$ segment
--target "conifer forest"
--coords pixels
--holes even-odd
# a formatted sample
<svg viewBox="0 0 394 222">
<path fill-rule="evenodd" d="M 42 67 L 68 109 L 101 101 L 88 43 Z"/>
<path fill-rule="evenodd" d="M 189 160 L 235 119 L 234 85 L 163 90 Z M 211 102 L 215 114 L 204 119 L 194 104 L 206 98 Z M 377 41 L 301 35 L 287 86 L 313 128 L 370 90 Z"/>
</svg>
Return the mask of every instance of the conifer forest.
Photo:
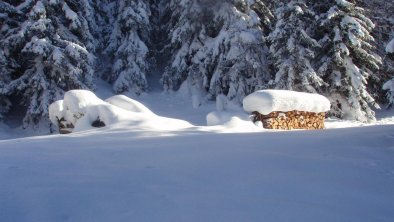
<svg viewBox="0 0 394 222">
<path fill-rule="evenodd" d="M 167 0 L 0 0 L 0 121 L 12 117 L 18 109 L 23 111 L 21 122 L 26 128 L 48 122 L 48 105 L 63 97 L 65 92 L 74 89 L 97 90 L 97 81 L 104 81 L 110 84 L 114 93 L 119 94 L 127 92 L 139 95 L 155 90 L 166 92 L 176 91 L 182 86 L 188 87 L 197 99 L 216 100 L 224 97 L 233 103 L 241 105 L 243 98 L 256 90 L 265 89 L 282 89 L 321 94 L 329 98 L 331 105 L 330 116 L 367 122 L 376 119 L 374 110 L 390 108 L 394 101 L 394 1 L 366 0 Z"/>
</svg>

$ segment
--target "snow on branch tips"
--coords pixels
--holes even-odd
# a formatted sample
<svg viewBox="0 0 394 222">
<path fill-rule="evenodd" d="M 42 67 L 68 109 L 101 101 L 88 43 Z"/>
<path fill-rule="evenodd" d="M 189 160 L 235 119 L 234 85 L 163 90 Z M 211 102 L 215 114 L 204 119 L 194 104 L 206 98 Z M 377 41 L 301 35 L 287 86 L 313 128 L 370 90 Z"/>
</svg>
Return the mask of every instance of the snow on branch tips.
<svg viewBox="0 0 394 222">
<path fill-rule="evenodd" d="M 386 48 L 386 52 L 389 54 L 394 54 L 394 38 L 387 44 Z"/>
</svg>

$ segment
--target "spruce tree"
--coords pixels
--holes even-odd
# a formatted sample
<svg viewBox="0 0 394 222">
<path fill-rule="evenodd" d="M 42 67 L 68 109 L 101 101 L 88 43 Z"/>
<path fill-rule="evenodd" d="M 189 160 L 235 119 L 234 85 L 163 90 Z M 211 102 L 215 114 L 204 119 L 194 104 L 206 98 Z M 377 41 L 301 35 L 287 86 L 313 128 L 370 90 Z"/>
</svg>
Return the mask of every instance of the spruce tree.
<svg viewBox="0 0 394 222">
<path fill-rule="evenodd" d="M 267 9 L 262 1 L 246 1 L 242 0 L 217 2 L 190 0 L 172 0 L 170 4 L 171 18 L 169 22 L 169 35 L 171 40 L 167 48 L 173 52 L 173 56 L 165 71 L 162 79 L 165 90 L 177 89 L 181 83 L 186 81 L 191 92 L 208 92 L 213 97 L 224 94 L 231 100 L 240 102 L 244 96 L 260 88 L 264 88 L 270 77 L 265 56 L 267 50 L 263 37 L 264 26 L 268 28 L 270 20 L 268 16 L 260 19 L 259 15 L 266 15 L 261 12 L 257 14 L 256 9 Z"/>
<path fill-rule="evenodd" d="M 15 5 L 15 2 L 0 1 L 0 41 L 8 35 L 17 29 L 21 24 L 20 20 L 23 16 L 22 12 L 16 9 L 12 4 L 13 2 Z M 10 81 L 12 77 L 11 73 L 19 67 L 17 63 L 18 59 L 14 57 L 7 57 L 7 50 L 0 50 L 0 90 L 5 87 L 6 83 Z M 0 122 L 4 118 L 4 114 L 8 113 L 11 107 L 11 103 L 8 96 L 0 94 Z"/>
<path fill-rule="evenodd" d="M 24 1 L 19 4 L 15 4 L 11 7 L 23 15 L 7 12 L 7 18 L 17 21 L 18 25 L 6 27 L 2 26 L 2 38 L 0 39 L 1 57 L 7 61 L 5 68 L 2 64 L 2 73 L 0 79 L 0 98 L 20 98 L 21 101 L 10 101 L 14 104 L 20 103 L 27 108 L 26 114 L 23 121 L 25 127 L 37 124 L 48 117 L 48 106 L 54 101 L 62 97 L 65 91 L 72 89 L 91 88 L 93 84 L 93 57 L 86 46 L 93 44 L 88 25 L 83 16 L 84 5 L 74 1 L 60 0 L 36 1 Z"/>
<path fill-rule="evenodd" d="M 326 94 L 331 101 L 332 107 L 331 113 L 336 116 L 342 118 L 354 119 L 362 121 L 370 121 L 375 119 L 373 108 L 379 107 L 375 100 L 367 89 L 367 81 L 373 74 L 373 70 L 378 70 L 382 63 L 381 58 L 373 52 L 374 46 L 373 47 L 374 39 L 371 35 L 374 25 L 372 21 L 366 17 L 364 9 L 353 3 L 343 0 L 338 0 L 334 1 L 325 1 L 321 5 L 324 10 L 328 5 L 328 7 L 320 17 L 320 29 L 321 38 L 320 43 L 323 47 L 320 56 L 320 64 L 319 73 L 324 76 L 324 80 L 329 84 Z"/>
<path fill-rule="evenodd" d="M 389 80 L 385 83 L 384 84 L 382 88 L 386 91 L 387 95 L 388 107 L 391 107 L 394 103 L 394 58 L 394 37 L 387 45 L 385 50 L 387 54 L 386 63 L 388 66 L 388 71 L 393 74 L 391 75 L 392 79 Z"/>
<path fill-rule="evenodd" d="M 379 70 L 375 70 L 368 80 L 368 90 L 375 99 L 379 104 L 383 104 L 387 102 L 385 94 L 386 94 L 386 91 L 382 90 L 382 86 L 387 80 L 391 78 L 394 72 L 394 62 L 390 56 L 386 52 L 386 47 L 388 43 L 393 38 L 394 34 L 394 1 L 368 0 L 358 0 L 357 3 L 361 6 L 366 9 L 365 12 L 368 17 L 374 22 L 375 26 L 371 35 L 374 36 L 376 49 L 374 50 L 378 55 L 382 57 L 383 64 Z"/>
<path fill-rule="evenodd" d="M 234 3 L 220 6 L 221 16 L 214 19 L 223 23 L 218 36 L 220 44 L 213 46 L 213 53 L 216 51 L 221 51 L 221 55 L 219 55 L 217 65 L 210 81 L 209 91 L 211 95 L 218 95 L 222 94 L 227 95 L 228 99 L 240 104 L 243 98 L 247 95 L 259 89 L 267 88 L 271 77 L 267 64 L 267 57 L 268 49 L 264 37 L 264 31 L 270 29 L 271 14 L 264 14 L 266 11 L 255 11 L 258 10 L 268 10 L 263 1 L 242 1 L 234 1 Z"/>
<path fill-rule="evenodd" d="M 106 55 L 110 58 L 110 64 L 112 64 L 111 71 L 108 76 L 104 76 L 109 82 L 113 84 L 113 89 L 115 93 L 120 93 L 128 91 L 139 94 L 147 90 L 148 85 L 146 77 L 149 68 L 149 64 L 147 61 L 149 50 L 146 43 L 149 41 L 149 35 L 150 27 L 149 23 L 150 9 L 147 1 L 140 0 L 136 1 L 128 0 L 122 0 L 120 1 L 115 1 L 112 16 L 115 18 L 113 22 L 108 41 L 105 50 Z"/>
<path fill-rule="evenodd" d="M 313 63 L 317 52 L 321 47 L 317 41 L 312 36 L 314 31 L 313 28 L 316 23 L 314 12 L 309 9 L 304 0 L 292 0 L 279 4 L 275 12 L 277 21 L 274 31 L 270 33 L 269 38 L 271 44 L 270 48 L 270 52 L 274 60 L 275 72 L 275 78 L 274 87 L 278 89 L 286 89 L 290 90 L 311 92 L 313 93 L 320 92 L 325 84 L 321 77 L 316 71 Z"/>
<path fill-rule="evenodd" d="M 167 5 L 162 7 L 166 7 L 169 13 L 166 26 L 166 31 L 168 34 L 168 42 L 163 48 L 165 54 L 172 56 L 167 62 L 168 64 L 162 76 L 161 81 L 165 91 L 177 89 L 180 85 L 188 76 L 188 68 L 190 65 L 191 55 L 190 48 L 193 42 L 195 42 L 195 35 L 197 37 L 201 28 L 202 8 L 198 5 L 196 0 L 170 0 Z M 202 47 L 202 44 L 198 45 Z"/>
</svg>

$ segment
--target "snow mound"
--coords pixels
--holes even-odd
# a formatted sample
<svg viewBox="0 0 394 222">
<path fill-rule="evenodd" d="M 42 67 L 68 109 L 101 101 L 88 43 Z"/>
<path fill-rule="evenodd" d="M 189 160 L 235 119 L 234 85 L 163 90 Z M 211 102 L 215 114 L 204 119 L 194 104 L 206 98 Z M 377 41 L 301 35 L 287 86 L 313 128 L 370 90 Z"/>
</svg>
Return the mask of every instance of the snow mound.
<svg viewBox="0 0 394 222">
<path fill-rule="evenodd" d="M 108 103 L 128 111 L 135 112 L 137 112 L 149 114 L 153 114 L 154 113 L 141 103 L 126 96 L 122 95 L 115 95 L 117 96 L 113 96 L 105 100 Z"/>
<path fill-rule="evenodd" d="M 394 37 L 388 44 L 386 47 L 386 51 L 388 54 L 393 53 L 394 53 Z"/>
<path fill-rule="evenodd" d="M 208 127 L 209 126 L 221 125 L 225 125 L 232 121 L 232 120 L 237 119 L 245 121 L 252 123 L 250 120 L 249 116 L 245 114 L 246 115 L 240 115 L 240 113 L 235 112 L 215 111 L 207 114 L 206 119 Z"/>
<path fill-rule="evenodd" d="M 49 106 L 49 117 L 51 122 L 56 126 L 58 126 L 58 120 L 59 120 L 64 117 L 65 117 L 65 110 L 63 107 L 63 100 L 59 100 L 54 102 Z"/>
<path fill-rule="evenodd" d="M 286 112 L 295 110 L 299 111 L 312 112 L 325 112 L 330 110 L 330 101 L 325 97 L 321 95 L 308 93 L 291 91 L 285 90 L 261 90 L 253 93 L 245 97 L 243 101 L 243 106 L 245 111 L 250 112 L 257 111 L 262 114 L 266 115 L 274 111 L 279 111 Z"/>
<path fill-rule="evenodd" d="M 50 105 L 49 110 L 50 119 L 53 124 L 57 126 L 58 120 L 63 119 L 75 126 L 73 132 L 83 131 L 93 129 L 92 123 L 97 120 L 102 121 L 106 126 L 117 127 L 115 126 L 126 127 L 132 130 L 140 130 L 145 129 L 165 131 L 166 130 L 177 130 L 192 127 L 192 125 L 186 121 L 162 117 L 156 115 L 143 105 L 140 103 L 125 96 L 114 96 L 104 101 L 95 96 L 95 94 L 89 91 L 83 90 L 73 90 L 66 93 L 64 99 L 55 102 Z"/>
<path fill-rule="evenodd" d="M 104 104 L 104 101 L 103 101 L 96 96 L 93 92 L 86 90 L 73 90 L 66 92 L 64 98 L 64 104 L 63 104 L 66 110 L 68 110 L 73 113 L 80 113 L 82 114 L 86 113 L 88 107 L 92 106 L 93 105 Z"/>
<path fill-rule="evenodd" d="M 85 90 L 72 90 L 65 93 L 64 100 L 60 100 L 53 103 L 49 106 L 49 113 L 50 119 L 53 124 L 57 126 L 58 124 L 58 120 L 62 119 L 74 125 L 76 131 L 80 131 L 92 128 L 91 123 L 96 120 L 99 119 L 105 123 L 106 125 L 110 125 L 115 123 L 121 121 L 123 115 L 127 116 L 125 113 L 126 111 L 110 104 L 100 99 L 93 93 L 89 91 Z"/>
<path fill-rule="evenodd" d="M 250 116 L 245 113 L 226 111 L 213 111 L 215 112 L 210 112 L 207 116 L 206 115 L 207 125 L 212 127 L 213 126 L 222 127 L 221 132 L 233 132 L 231 133 L 238 132 L 236 133 L 245 132 L 260 132 L 265 129 L 260 126 L 256 125 L 251 121 Z"/>
</svg>

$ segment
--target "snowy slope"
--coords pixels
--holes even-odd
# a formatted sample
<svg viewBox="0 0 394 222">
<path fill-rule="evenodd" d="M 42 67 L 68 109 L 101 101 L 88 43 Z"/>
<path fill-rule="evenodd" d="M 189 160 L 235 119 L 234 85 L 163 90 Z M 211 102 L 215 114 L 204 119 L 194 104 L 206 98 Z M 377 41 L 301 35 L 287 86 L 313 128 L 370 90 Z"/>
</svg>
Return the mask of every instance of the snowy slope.
<svg viewBox="0 0 394 222">
<path fill-rule="evenodd" d="M 228 222 L 251 221 L 298 221 L 302 222 L 315 221 L 394 221 L 394 125 L 357 128 L 335 129 L 319 131 L 298 131 L 277 133 L 221 134 L 192 131 L 175 132 L 171 135 L 161 136 L 156 133 L 129 131 L 120 129 L 83 132 L 65 136 L 57 135 L 0 141 L 0 215 L 2 221 L 160 221 L 224 221 Z"/>
<path fill-rule="evenodd" d="M 0 140 L 0 221 L 138 221 L 142 222 L 169 221 L 224 221 L 228 222 L 293 221 L 308 222 L 323 221 L 393 221 L 394 211 L 394 118 L 392 111 L 380 112 L 379 120 L 372 125 L 331 119 L 327 121 L 327 130 L 313 131 L 284 131 L 266 130 L 252 124 L 245 112 L 228 107 L 222 112 L 215 111 L 215 104 L 207 100 L 200 108 L 193 109 L 187 94 L 164 94 L 155 92 L 137 98 L 141 103 L 122 96 L 110 97 L 107 104 L 100 100 L 98 105 L 108 107 L 106 113 L 115 112 L 122 121 L 103 128 L 86 130 L 67 135 L 58 135 Z M 17 131 L 1 126 L 0 139 L 17 138 Z M 107 99 L 112 94 L 101 90 L 97 95 Z M 111 108 L 109 103 L 120 108 Z M 139 121 L 133 121 L 138 115 Z"/>
</svg>

